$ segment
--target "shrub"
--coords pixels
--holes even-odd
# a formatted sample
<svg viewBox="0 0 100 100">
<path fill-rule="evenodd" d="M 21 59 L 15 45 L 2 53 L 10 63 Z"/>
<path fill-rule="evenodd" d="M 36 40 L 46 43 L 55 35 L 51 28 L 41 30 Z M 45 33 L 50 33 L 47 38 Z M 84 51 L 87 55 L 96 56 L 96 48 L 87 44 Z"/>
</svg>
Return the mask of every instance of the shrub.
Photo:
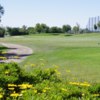
<svg viewBox="0 0 100 100">
<path fill-rule="evenodd" d="M 54 68 L 44 69 L 41 67 L 36 67 L 32 69 L 34 70 L 30 73 L 31 72 L 27 72 L 18 65 L 19 64 L 14 63 L 11 63 L 7 64 L 0 64 L 0 100 L 2 97 L 2 100 L 99 100 L 100 98 L 100 84 L 96 84 L 94 85 L 90 84 L 87 82 L 69 82 L 62 79 L 58 76 L 60 75 L 57 69 L 58 68 Z M 26 66 L 29 68 L 30 68 L 30 65 Z M 33 64 L 32 65 L 33 67 Z"/>
</svg>

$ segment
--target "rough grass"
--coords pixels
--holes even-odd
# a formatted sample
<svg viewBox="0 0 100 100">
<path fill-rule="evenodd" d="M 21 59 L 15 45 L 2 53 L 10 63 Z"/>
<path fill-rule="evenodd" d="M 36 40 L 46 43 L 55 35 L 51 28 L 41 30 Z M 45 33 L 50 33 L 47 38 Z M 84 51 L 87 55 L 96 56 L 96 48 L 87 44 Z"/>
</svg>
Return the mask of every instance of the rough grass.
<svg viewBox="0 0 100 100">
<path fill-rule="evenodd" d="M 89 81 L 95 83 L 95 82 L 100 83 L 100 78 L 99 80 L 100 74 L 100 38 L 100 34 L 92 33 L 93 34 L 88 34 L 72 35 L 72 36 L 61 34 L 63 35 L 49 35 L 47 34 L 39 35 L 23 36 L 9 37 L 2 39 L 0 39 L 0 42 L 6 42 L 18 44 L 24 45 L 29 47 L 33 49 L 34 50 L 34 54 L 29 57 L 22 63 L 20 64 L 26 64 L 30 62 L 30 63 L 34 63 L 38 64 L 40 61 L 40 59 L 44 59 L 45 61 L 46 67 L 53 67 L 52 65 L 54 64 L 59 66 L 59 70 L 61 71 L 62 75 L 65 79 L 67 77 L 71 80 Z M 67 70 L 71 70 L 71 72 L 69 73 L 65 71 Z"/>
</svg>

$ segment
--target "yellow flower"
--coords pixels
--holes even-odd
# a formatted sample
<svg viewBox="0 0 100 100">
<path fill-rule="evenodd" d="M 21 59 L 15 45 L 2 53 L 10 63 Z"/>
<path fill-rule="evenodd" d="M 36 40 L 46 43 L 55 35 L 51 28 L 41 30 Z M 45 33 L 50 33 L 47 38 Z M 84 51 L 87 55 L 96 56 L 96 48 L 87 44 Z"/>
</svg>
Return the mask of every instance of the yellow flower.
<svg viewBox="0 0 100 100">
<path fill-rule="evenodd" d="M 93 94 L 94 97 L 96 97 L 100 96 L 100 94 Z"/>
<path fill-rule="evenodd" d="M 33 86 L 29 84 L 22 84 L 17 86 L 21 88 L 19 89 L 23 89 L 32 88 Z"/>
<path fill-rule="evenodd" d="M 8 84 L 8 87 L 17 87 L 17 85 L 13 84 Z"/>
<path fill-rule="evenodd" d="M 80 83 L 80 86 L 84 86 L 89 87 L 91 85 L 87 83 Z"/>
<path fill-rule="evenodd" d="M 15 97 L 17 97 L 21 95 L 17 93 L 13 93 L 11 94 L 10 95 L 10 96 Z"/>
<path fill-rule="evenodd" d="M 82 97 L 83 96 L 86 94 L 82 93 Z"/>
<path fill-rule="evenodd" d="M 67 89 L 63 88 L 61 88 L 62 91 L 67 92 Z"/>
<path fill-rule="evenodd" d="M 10 90 L 14 90 L 14 88 L 7 88 Z"/>
<path fill-rule="evenodd" d="M 89 83 L 85 83 L 73 82 L 69 82 L 69 84 L 73 85 L 84 86 L 88 87 L 91 86 Z"/>
<path fill-rule="evenodd" d="M 46 89 L 43 89 L 42 92 L 45 93 L 46 91 Z"/>
<path fill-rule="evenodd" d="M 37 90 L 35 88 L 34 93 L 37 93 Z"/>
<path fill-rule="evenodd" d="M 6 69 L 5 74 L 9 74 L 9 71 L 7 70 Z"/>
<path fill-rule="evenodd" d="M 4 95 L 0 94 L 0 98 L 3 98 L 3 96 Z"/>
</svg>

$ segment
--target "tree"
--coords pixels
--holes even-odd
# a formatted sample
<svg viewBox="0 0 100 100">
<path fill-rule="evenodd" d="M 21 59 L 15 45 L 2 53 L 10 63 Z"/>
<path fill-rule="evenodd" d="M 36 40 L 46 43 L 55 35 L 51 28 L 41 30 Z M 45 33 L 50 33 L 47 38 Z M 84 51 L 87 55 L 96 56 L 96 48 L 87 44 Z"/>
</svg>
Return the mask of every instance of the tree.
<svg viewBox="0 0 100 100">
<path fill-rule="evenodd" d="M 97 25 L 100 30 L 100 20 Z"/>
<path fill-rule="evenodd" d="M 19 28 L 20 35 L 28 35 L 27 28 L 27 26 L 23 25 L 22 28 Z"/>
<path fill-rule="evenodd" d="M 73 27 L 73 32 L 75 33 L 79 33 L 80 31 L 80 26 L 77 22 L 76 24 L 77 25 Z"/>
<path fill-rule="evenodd" d="M 34 27 L 28 27 L 27 32 L 28 30 L 28 34 L 35 34 L 36 32 Z"/>
<path fill-rule="evenodd" d="M 62 29 L 64 33 L 71 31 L 71 26 L 69 25 L 64 25 L 63 24 Z"/>
<path fill-rule="evenodd" d="M 62 33 L 62 29 L 58 27 L 54 26 L 50 28 L 50 33 Z"/>
<path fill-rule="evenodd" d="M 1 17 L 4 13 L 4 9 L 0 4 L 0 20 L 1 22 Z"/>
<path fill-rule="evenodd" d="M 94 24 L 94 29 L 97 30 L 97 26 L 98 25 Z"/>
<path fill-rule="evenodd" d="M 49 31 L 49 27 L 45 24 L 42 23 L 41 26 L 41 32 L 44 33 L 48 33 Z"/>
<path fill-rule="evenodd" d="M 20 35 L 19 28 L 13 28 L 7 27 L 7 32 L 8 30 L 9 35 L 13 36 Z"/>
<path fill-rule="evenodd" d="M 73 29 L 74 33 L 78 33 L 79 31 L 79 27 L 78 26 L 74 26 Z"/>
<path fill-rule="evenodd" d="M 5 29 L 0 27 L 0 37 L 4 37 L 5 33 Z"/>
<path fill-rule="evenodd" d="M 42 32 L 42 28 L 40 23 L 37 23 L 35 27 L 36 32 L 41 33 Z"/>
</svg>

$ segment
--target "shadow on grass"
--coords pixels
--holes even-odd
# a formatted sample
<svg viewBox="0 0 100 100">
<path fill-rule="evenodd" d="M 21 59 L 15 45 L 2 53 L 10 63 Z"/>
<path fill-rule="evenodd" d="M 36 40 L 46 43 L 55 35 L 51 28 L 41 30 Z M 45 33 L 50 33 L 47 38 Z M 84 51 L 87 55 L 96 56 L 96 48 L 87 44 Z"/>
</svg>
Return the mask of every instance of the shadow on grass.
<svg viewBox="0 0 100 100">
<path fill-rule="evenodd" d="M 6 53 L 8 52 L 2 53 L 2 51 L 7 49 L 7 50 L 11 49 L 9 50 L 18 49 L 16 48 L 12 48 L 0 47 L 0 52 L 1 50 L 0 55 L 0 63 L 4 63 L 5 61 L 6 60 L 11 60 L 9 59 L 13 60 L 12 59 L 16 60 L 20 60 L 24 57 L 26 57 L 31 55 L 33 54 L 23 54 L 11 53 Z M 7 59 L 3 59 L 4 58 L 5 58 Z"/>
<path fill-rule="evenodd" d="M 63 36 L 74 36 L 71 34 L 66 34 Z"/>
</svg>

